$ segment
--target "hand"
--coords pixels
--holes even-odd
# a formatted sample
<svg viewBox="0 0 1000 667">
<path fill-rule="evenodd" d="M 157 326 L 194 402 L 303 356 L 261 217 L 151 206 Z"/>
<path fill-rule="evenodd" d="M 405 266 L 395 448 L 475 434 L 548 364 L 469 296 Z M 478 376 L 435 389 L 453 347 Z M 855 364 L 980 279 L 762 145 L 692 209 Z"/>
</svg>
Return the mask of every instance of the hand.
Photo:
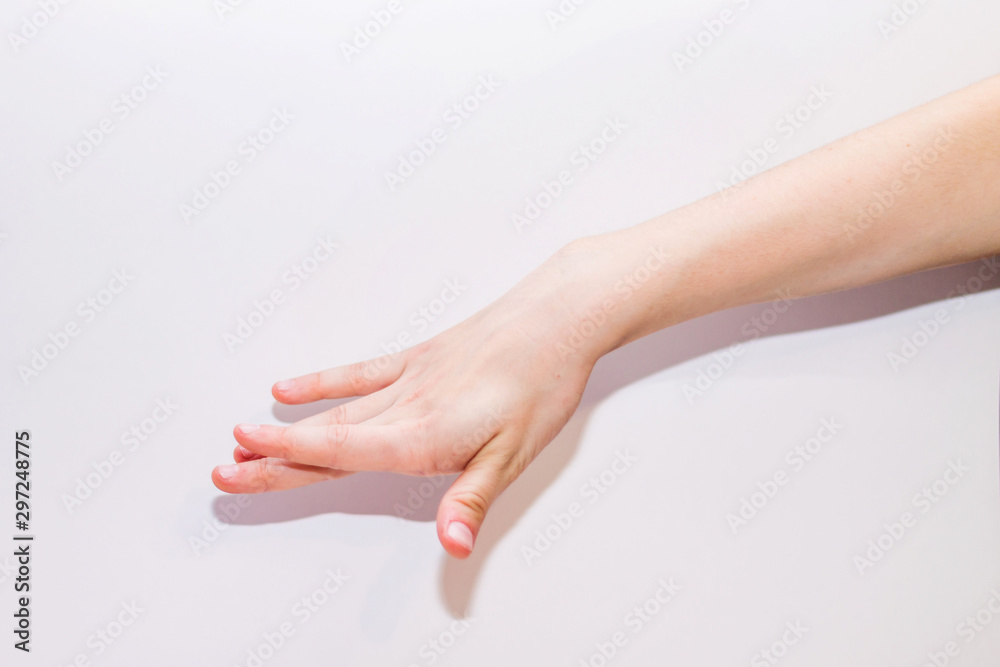
<svg viewBox="0 0 1000 667">
<path fill-rule="evenodd" d="M 565 289 L 571 267 L 579 267 L 578 254 L 565 249 L 529 276 L 507 295 L 467 320 L 429 340 L 398 354 L 335 368 L 275 384 L 271 393 L 283 404 L 302 404 L 324 399 L 361 397 L 287 427 L 243 424 L 233 431 L 239 446 L 233 454 L 237 464 L 215 468 L 212 480 L 223 492 L 252 493 L 289 489 L 362 471 L 386 471 L 414 475 L 461 474 L 442 499 L 437 516 L 438 537 L 448 553 L 461 559 L 469 555 L 490 505 L 560 431 L 577 407 L 598 354 L 589 349 L 566 348 L 564 341 L 575 317 Z"/>
</svg>

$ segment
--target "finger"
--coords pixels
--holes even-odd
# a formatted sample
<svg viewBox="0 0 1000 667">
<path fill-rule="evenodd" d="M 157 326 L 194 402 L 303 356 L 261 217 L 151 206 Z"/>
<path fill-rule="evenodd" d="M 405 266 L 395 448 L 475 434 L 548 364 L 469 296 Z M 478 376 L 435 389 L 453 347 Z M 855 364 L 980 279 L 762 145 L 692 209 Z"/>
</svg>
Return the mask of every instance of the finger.
<svg viewBox="0 0 1000 667">
<path fill-rule="evenodd" d="M 391 406 L 395 399 L 395 393 L 382 391 L 336 406 L 331 409 L 295 422 L 296 426 L 325 426 L 344 423 L 360 423 L 379 415 Z M 241 445 L 237 445 L 233 454 L 234 460 L 238 463 L 264 458 L 259 454 L 251 451 Z"/>
<path fill-rule="evenodd" d="M 512 457 L 503 453 L 505 447 L 495 438 L 473 458 L 443 497 L 439 505 L 437 516 L 437 532 L 441 544 L 450 555 L 457 558 L 465 558 L 470 555 L 487 512 L 501 492 L 509 486 L 521 471 L 512 465 Z"/>
<path fill-rule="evenodd" d="M 234 462 L 241 463 L 262 458 L 260 455 L 250 451 L 238 444 L 233 453 Z"/>
<path fill-rule="evenodd" d="M 387 355 L 357 363 L 333 368 L 276 383 L 271 390 L 274 398 L 280 402 L 288 404 L 301 404 L 323 399 L 345 398 L 357 396 L 365 396 L 384 388 L 396 381 L 401 375 L 405 367 L 404 354 Z"/>
<path fill-rule="evenodd" d="M 272 458 L 260 458 L 233 465 L 219 466 L 214 469 L 212 475 L 213 483 L 222 491 L 236 494 L 259 493 L 292 489 L 323 481 L 342 478 L 354 473 L 313 466 L 307 466 Z"/>
<path fill-rule="evenodd" d="M 331 409 L 295 422 L 295 426 L 331 426 L 335 424 L 357 424 L 379 415 L 392 405 L 394 397 L 383 392 L 378 392 L 365 397 L 336 406 Z M 237 445 L 233 453 L 233 460 L 239 463 L 265 458 L 259 454 L 252 452 L 242 445 Z"/>
<path fill-rule="evenodd" d="M 416 440 L 408 427 L 397 425 L 336 424 L 328 426 L 303 426 L 295 425 L 284 427 L 265 425 L 242 424 L 234 429 L 234 436 L 240 444 L 256 454 L 287 460 L 302 464 L 354 471 L 371 471 L 406 472 L 419 469 L 410 465 L 408 452 L 418 452 Z"/>
<path fill-rule="evenodd" d="M 326 426 L 345 423 L 360 423 L 378 417 L 394 403 L 394 394 L 390 394 L 383 391 L 337 406 L 331 409 L 296 422 L 295 426 Z M 239 444 L 234 451 L 234 460 L 238 463 L 265 457 L 249 450 Z"/>
<path fill-rule="evenodd" d="M 296 426 L 330 426 L 336 424 L 358 424 L 376 417 L 390 408 L 395 401 L 397 392 L 390 388 L 336 406 L 321 413 L 302 419 L 295 423 Z"/>
</svg>

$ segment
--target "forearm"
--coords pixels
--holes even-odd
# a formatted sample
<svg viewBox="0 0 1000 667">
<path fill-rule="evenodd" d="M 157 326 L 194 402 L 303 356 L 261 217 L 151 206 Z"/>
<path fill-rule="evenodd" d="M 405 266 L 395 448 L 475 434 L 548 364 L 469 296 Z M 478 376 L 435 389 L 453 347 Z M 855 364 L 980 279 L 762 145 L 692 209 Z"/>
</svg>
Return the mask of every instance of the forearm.
<svg viewBox="0 0 1000 667">
<path fill-rule="evenodd" d="M 1000 77 L 995 77 L 838 141 L 730 189 L 635 227 L 575 242 L 560 255 L 561 270 L 574 281 L 563 289 L 562 302 L 584 306 L 563 306 L 568 321 L 580 325 L 607 317 L 589 338 L 586 351 L 599 355 L 662 328 L 721 309 L 782 298 L 807 296 L 864 285 L 901 275 L 996 254 L 1000 248 Z"/>
<path fill-rule="evenodd" d="M 219 488 L 236 494 L 288 489 L 365 470 L 427 475 L 461 473 L 442 499 L 437 514 L 438 537 L 451 555 L 464 558 L 472 551 L 484 518 L 493 501 L 561 430 L 578 405 L 595 362 L 606 352 L 666 326 L 721 309 L 759 301 L 802 296 L 857 286 L 902 274 L 996 253 L 1000 246 L 1000 128 L 1000 80 L 991 80 L 817 151 L 756 178 L 744 185 L 632 228 L 571 243 L 496 302 L 441 334 L 396 354 L 311 374 L 276 384 L 271 393 L 286 405 L 362 396 L 288 426 L 246 424 L 236 428 L 235 465 L 218 467 L 212 477 Z"/>
</svg>

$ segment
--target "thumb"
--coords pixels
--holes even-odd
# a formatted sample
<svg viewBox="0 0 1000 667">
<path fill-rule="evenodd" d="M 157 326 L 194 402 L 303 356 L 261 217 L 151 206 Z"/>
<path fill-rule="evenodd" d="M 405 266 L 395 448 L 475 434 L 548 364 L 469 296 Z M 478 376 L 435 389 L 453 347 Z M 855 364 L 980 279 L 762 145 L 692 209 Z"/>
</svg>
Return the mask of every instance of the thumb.
<svg viewBox="0 0 1000 667">
<path fill-rule="evenodd" d="M 437 531 L 440 542 L 451 556 L 464 559 L 471 554 L 481 526 L 490 507 L 503 490 L 511 483 L 519 472 L 512 470 L 510 457 L 504 455 L 499 447 L 486 445 L 469 463 L 442 498 L 437 515 Z M 493 445 L 499 444 L 494 440 Z"/>
</svg>

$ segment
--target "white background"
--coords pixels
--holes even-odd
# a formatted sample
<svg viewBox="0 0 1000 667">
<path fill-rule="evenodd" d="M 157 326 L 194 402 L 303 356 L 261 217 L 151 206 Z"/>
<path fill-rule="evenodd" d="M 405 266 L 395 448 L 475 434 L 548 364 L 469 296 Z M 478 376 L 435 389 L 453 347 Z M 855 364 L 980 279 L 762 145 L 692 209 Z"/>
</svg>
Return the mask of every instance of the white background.
<svg viewBox="0 0 1000 667">
<path fill-rule="evenodd" d="M 748 342 L 742 329 L 766 304 L 718 314 L 652 336 L 601 360 L 577 416 L 491 511 L 470 561 L 450 561 L 437 543 L 433 521 L 439 489 L 409 521 L 396 514 L 420 479 L 372 474 L 254 499 L 231 521 L 209 471 L 230 457 L 235 422 L 290 422 L 318 409 L 275 406 L 268 389 L 274 380 L 375 356 L 401 332 L 425 339 L 481 309 L 571 238 L 628 226 L 708 194 L 770 136 L 781 144 L 768 167 L 997 72 L 997 5 L 980 0 L 928 1 L 889 36 L 878 28 L 894 11 L 891 2 L 671 2 L 590 0 L 554 29 L 545 16 L 557 0 L 492 3 L 405 1 L 392 23 L 349 63 L 340 49 L 384 2 L 269 2 L 250 0 L 220 17 L 210 0 L 158 2 L 71 0 L 17 49 L 9 40 L 39 8 L 32 0 L 12 0 L 1 9 L 0 231 L 3 524 L 13 534 L 13 432 L 33 433 L 33 653 L 12 649 L 13 558 L 1 559 L 2 664 L 94 665 L 251 665 L 264 636 L 290 620 L 296 632 L 264 665 L 430 665 L 432 639 L 451 646 L 433 665 L 602 665 L 595 646 L 621 630 L 628 639 L 609 665 L 748 665 L 794 621 L 810 628 L 780 665 L 921 665 L 953 639 L 961 651 L 948 664 L 987 665 L 1000 651 L 1000 618 L 966 641 L 956 627 L 1000 590 L 997 292 L 947 300 L 981 265 L 954 267 L 848 293 L 797 301 L 759 340 Z M 510 219 L 614 117 L 629 127 L 530 227 L 518 233 Z M 726 520 L 821 424 L 832 417 L 844 427 L 737 535 Z M 179 211 L 270 117 L 285 108 L 295 119 L 201 214 L 186 222 Z M 446 142 L 393 193 L 383 175 L 437 127 L 447 128 Z M 322 236 L 341 244 L 335 255 L 294 292 L 281 278 Z M 918 519 L 880 560 L 860 574 L 854 560 L 907 510 Z M 233 352 L 223 340 L 276 287 L 287 300 Z M 736 19 L 681 72 L 673 56 L 728 6 Z M 656 593 L 659 578 L 674 578 L 683 590 L 636 633 L 625 615 Z M 450 278 L 467 288 L 430 328 L 417 332 L 409 316 L 432 301 Z M 292 608 L 338 568 L 351 578 L 305 624 Z M 575 500 L 584 514 L 529 565 L 524 550 Z M 115 129 L 61 181 L 54 166 L 106 117 Z M 444 123 L 443 113 L 472 93 L 483 75 L 501 84 L 459 128 Z M 81 330 L 37 375 L 24 380 L 18 370 L 71 321 Z M 945 473 L 952 460 L 970 469 L 925 515 L 911 498 Z M 168 398 L 180 407 L 134 452 L 120 438 Z M 609 467 L 620 449 L 638 459 L 594 504 L 580 487 Z M 789 139 L 775 125 L 807 100 L 814 85 L 834 95 Z M 909 362 L 894 369 L 888 360 L 941 308 L 948 319 Z M 112 106 L 157 65 L 168 76 L 123 120 Z M 71 512 L 64 500 L 117 449 L 125 461 Z M 124 268 L 134 279 L 90 322 L 77 310 Z M 746 341 L 745 351 L 702 395 L 686 400 L 683 388 L 722 365 L 727 346 Z M 94 636 L 134 600 L 144 611 L 98 655 Z"/>
</svg>

